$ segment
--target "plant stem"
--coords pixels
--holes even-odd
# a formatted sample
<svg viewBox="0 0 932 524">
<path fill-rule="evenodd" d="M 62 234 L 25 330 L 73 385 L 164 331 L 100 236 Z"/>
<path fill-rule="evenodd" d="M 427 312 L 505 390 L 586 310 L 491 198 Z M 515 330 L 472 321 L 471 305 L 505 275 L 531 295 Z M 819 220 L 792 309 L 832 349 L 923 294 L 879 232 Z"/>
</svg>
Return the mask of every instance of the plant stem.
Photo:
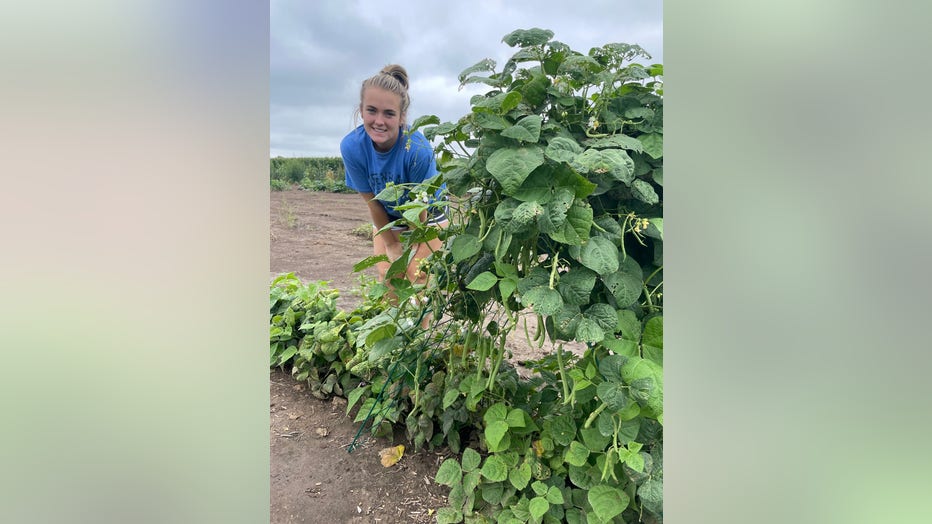
<svg viewBox="0 0 932 524">
<path fill-rule="evenodd" d="M 557 347 L 557 357 L 559 372 L 561 377 L 562 387 L 565 399 L 564 404 L 570 401 L 571 396 L 570 395 L 569 389 L 565 367 L 563 360 L 563 345 L 561 342 Z"/>
<path fill-rule="evenodd" d="M 662 271 L 663 267 L 662 265 L 656 269 L 645 279 L 644 280 L 645 283 L 649 283 L 652 278 L 659 272 Z"/>
<path fill-rule="evenodd" d="M 487 390 L 492 391 L 495 379 L 504 357 L 505 349 L 505 338 L 504 333 L 499 337 L 500 341 L 497 347 L 497 352 L 491 360 L 492 362 L 487 386 Z"/>
<path fill-rule="evenodd" d="M 554 290 L 554 283 L 557 272 L 557 270 L 559 263 L 559 256 L 554 256 L 552 265 L 549 283 L 549 288 Z"/>
</svg>

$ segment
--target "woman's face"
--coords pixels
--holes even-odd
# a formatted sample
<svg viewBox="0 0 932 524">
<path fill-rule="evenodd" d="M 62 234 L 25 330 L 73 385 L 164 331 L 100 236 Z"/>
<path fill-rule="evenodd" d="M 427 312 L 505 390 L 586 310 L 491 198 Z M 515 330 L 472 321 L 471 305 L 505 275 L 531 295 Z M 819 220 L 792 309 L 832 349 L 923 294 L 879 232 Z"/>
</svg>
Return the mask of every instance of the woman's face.
<svg viewBox="0 0 932 524">
<path fill-rule="evenodd" d="M 398 138 L 399 130 L 403 123 L 404 116 L 401 112 L 401 97 L 395 93 L 376 87 L 370 87 L 365 90 L 360 106 L 360 112 L 362 116 L 365 131 L 379 151 L 389 151 L 394 145 Z"/>
</svg>

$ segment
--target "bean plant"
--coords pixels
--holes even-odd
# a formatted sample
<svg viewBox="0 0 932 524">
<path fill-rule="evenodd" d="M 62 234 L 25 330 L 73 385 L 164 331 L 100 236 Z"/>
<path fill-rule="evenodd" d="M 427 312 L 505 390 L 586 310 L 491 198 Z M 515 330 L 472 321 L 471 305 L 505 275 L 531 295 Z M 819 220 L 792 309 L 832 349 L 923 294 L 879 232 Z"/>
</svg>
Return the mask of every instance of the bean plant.
<svg viewBox="0 0 932 524">
<path fill-rule="evenodd" d="M 484 59 L 459 74 L 460 85 L 485 84 L 491 89 L 471 99 L 472 111 L 455 122 L 441 122 L 434 116 L 421 117 L 413 124 L 436 142 L 441 176 L 417 188 L 387 188 L 378 198 L 395 201 L 402 190 L 429 193 L 444 184 L 459 220 L 440 234 L 448 247 L 429 261 L 435 284 L 427 288 L 435 319 L 454 318 L 465 325 L 464 346 L 449 354 L 471 355 L 475 372 L 457 381 L 464 367 L 449 359 L 443 399 L 465 399 L 467 410 L 482 412 L 482 430 L 474 449 L 486 455 L 480 468 L 472 453 L 445 463 L 436 480 L 451 487 L 451 503 L 438 517 L 441 522 L 480 521 L 494 517 L 499 522 L 658 520 L 662 518 L 662 345 L 663 275 L 662 66 L 632 63 L 649 55 L 637 45 L 609 44 L 580 53 L 553 39 L 553 32 L 536 28 L 511 32 L 502 41 L 518 50 L 498 71 L 493 60 Z M 505 337 L 519 328 L 521 314 L 535 314 L 541 330 L 535 340 L 551 354 L 536 366 L 561 401 L 528 404 L 497 389 L 497 375 L 506 356 Z M 433 233 L 418 222 L 421 211 L 434 204 L 424 199 L 402 205 L 416 241 Z M 562 347 L 567 340 L 586 344 L 587 350 L 579 361 Z"/>
</svg>

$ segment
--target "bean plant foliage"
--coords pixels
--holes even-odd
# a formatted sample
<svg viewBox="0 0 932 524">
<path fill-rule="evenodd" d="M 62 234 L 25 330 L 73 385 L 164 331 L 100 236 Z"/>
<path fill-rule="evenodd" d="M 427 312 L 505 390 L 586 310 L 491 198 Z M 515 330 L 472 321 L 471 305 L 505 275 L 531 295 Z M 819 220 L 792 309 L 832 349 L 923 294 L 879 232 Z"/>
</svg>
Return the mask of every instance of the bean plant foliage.
<svg viewBox="0 0 932 524">
<path fill-rule="evenodd" d="M 421 196 L 400 207 L 409 226 L 405 254 L 389 268 L 388 279 L 398 299 L 381 307 L 370 301 L 351 313 L 320 315 L 320 307 L 289 307 L 281 283 L 273 283 L 272 366 L 292 365 L 298 377 L 315 357 L 321 364 L 310 367 L 318 392 L 346 394 L 357 418 L 379 432 L 402 423 L 415 447 L 447 446 L 455 455 L 443 461 L 434 481 L 449 487 L 448 506 L 437 511 L 437 523 L 662 522 L 663 441 L 663 270 L 662 64 L 642 65 L 635 61 L 651 57 L 637 45 L 611 43 L 580 53 L 553 39 L 553 31 L 535 28 L 510 32 L 502 41 L 517 51 L 499 70 L 493 60 L 484 59 L 459 74 L 460 85 L 484 84 L 488 91 L 471 99 L 471 111 L 455 122 L 443 122 L 429 114 L 412 123 L 436 144 L 440 176 L 414 187 L 390 186 L 375 198 L 393 202 L 404 192 Z M 546 356 L 529 364 L 534 374 L 521 379 L 507 359 L 506 337 L 521 330 Z M 402 277 L 414 243 L 440 236 L 445 247 L 422 262 L 430 277 L 426 285 L 411 284 Z M 446 204 L 451 226 L 441 231 L 419 222 L 423 209 Z M 289 309 L 295 312 L 290 324 L 306 327 L 290 344 L 282 342 Z M 538 331 L 529 333 L 521 319 L 536 316 Z M 563 347 L 571 341 L 586 348 L 581 357 Z M 349 366 L 328 361 L 326 353 L 345 356 Z M 381 296 L 388 288 L 372 283 L 371 297 Z M 448 193 L 446 202 L 426 198 L 439 190 Z M 368 267 L 385 257 L 368 257 L 356 269 Z M 300 351 L 320 343 L 321 351 Z"/>
</svg>

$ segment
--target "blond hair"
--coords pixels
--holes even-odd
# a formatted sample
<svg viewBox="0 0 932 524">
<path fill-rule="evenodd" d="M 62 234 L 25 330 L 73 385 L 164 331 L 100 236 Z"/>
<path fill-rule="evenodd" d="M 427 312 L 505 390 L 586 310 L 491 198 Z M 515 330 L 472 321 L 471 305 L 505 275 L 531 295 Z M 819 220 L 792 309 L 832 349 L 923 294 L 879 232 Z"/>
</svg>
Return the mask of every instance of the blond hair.
<svg viewBox="0 0 932 524">
<path fill-rule="evenodd" d="M 360 91 L 360 104 L 366 89 L 372 87 L 376 87 L 393 93 L 399 95 L 401 102 L 400 114 L 405 115 L 410 104 L 410 99 L 408 93 L 408 74 L 403 66 L 396 64 L 391 64 L 384 67 L 379 73 L 363 81 Z"/>
</svg>

